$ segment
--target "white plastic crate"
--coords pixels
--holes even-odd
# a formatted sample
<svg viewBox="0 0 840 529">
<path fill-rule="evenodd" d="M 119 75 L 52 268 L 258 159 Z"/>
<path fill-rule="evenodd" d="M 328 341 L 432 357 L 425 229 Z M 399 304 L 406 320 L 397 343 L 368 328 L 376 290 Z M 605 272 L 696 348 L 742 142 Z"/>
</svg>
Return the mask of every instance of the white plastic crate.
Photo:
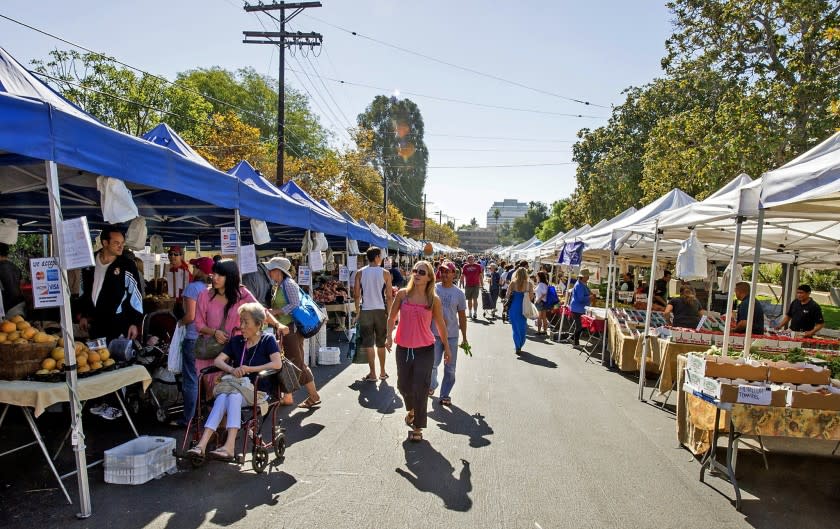
<svg viewBox="0 0 840 529">
<path fill-rule="evenodd" d="M 341 350 L 337 347 L 321 347 L 318 352 L 318 365 L 336 365 L 341 363 Z"/>
<path fill-rule="evenodd" d="M 104 466 L 105 482 L 115 484 L 130 484 L 135 485 L 142 484 L 177 470 L 176 460 L 173 453 L 176 443 L 175 438 L 163 437 L 142 436 L 104 452 Z"/>
</svg>

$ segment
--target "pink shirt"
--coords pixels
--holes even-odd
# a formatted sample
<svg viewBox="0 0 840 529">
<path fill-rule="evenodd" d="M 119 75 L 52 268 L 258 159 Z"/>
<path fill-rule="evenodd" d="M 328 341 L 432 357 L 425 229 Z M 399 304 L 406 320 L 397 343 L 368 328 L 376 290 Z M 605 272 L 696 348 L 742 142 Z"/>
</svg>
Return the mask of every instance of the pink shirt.
<svg viewBox="0 0 840 529">
<path fill-rule="evenodd" d="M 432 310 L 427 308 L 425 304 L 416 304 L 404 299 L 400 307 L 399 322 L 397 329 L 395 342 L 400 346 L 411 349 L 429 346 L 434 344 L 435 338 L 431 330 L 432 314 Z"/>
<path fill-rule="evenodd" d="M 213 290 L 209 289 L 201 292 L 196 303 L 196 307 L 195 324 L 198 331 L 206 327 L 218 329 L 222 323 L 225 304 L 224 298 L 218 295 L 211 300 Z M 256 302 L 255 298 L 246 287 L 240 285 L 240 300 L 231 307 L 228 313 L 224 328 L 225 332 L 230 336 L 234 328 L 240 326 L 240 319 L 238 310 L 241 305 L 251 302 Z"/>
</svg>

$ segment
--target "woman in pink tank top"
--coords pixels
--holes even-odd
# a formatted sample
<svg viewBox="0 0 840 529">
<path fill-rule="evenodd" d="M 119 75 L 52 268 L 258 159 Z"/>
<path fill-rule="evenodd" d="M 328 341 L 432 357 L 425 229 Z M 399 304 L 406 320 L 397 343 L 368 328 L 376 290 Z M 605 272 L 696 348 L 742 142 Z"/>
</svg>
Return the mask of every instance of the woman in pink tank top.
<svg viewBox="0 0 840 529">
<path fill-rule="evenodd" d="M 414 266 L 407 287 L 399 291 L 394 300 L 389 313 L 387 338 L 385 346 L 390 352 L 392 345 L 392 335 L 395 323 L 399 319 L 396 337 L 396 358 L 398 373 L 397 385 L 408 411 L 404 421 L 412 430 L 409 435 L 409 440 L 416 442 L 423 441 L 422 430 L 427 424 L 427 397 L 431 382 L 431 373 L 434 361 L 434 348 L 435 338 L 431 331 L 431 323 L 434 322 L 444 345 L 444 362 L 449 363 L 451 355 L 447 338 L 447 332 L 440 299 L 434 293 L 434 270 L 428 261 L 419 261 Z"/>
</svg>

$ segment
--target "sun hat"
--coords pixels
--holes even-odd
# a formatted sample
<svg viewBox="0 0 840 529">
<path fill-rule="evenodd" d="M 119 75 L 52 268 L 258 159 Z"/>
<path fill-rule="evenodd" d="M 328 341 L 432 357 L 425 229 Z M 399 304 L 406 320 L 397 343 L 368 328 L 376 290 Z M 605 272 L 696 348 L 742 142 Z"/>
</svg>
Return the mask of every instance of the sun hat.
<svg viewBox="0 0 840 529">
<path fill-rule="evenodd" d="M 276 270 L 278 269 L 284 272 L 284 274 L 288 276 L 290 275 L 291 263 L 288 258 L 282 257 L 274 257 L 268 261 L 264 263 L 267 270 Z"/>
<path fill-rule="evenodd" d="M 590 274 L 590 270 L 588 268 L 584 268 L 582 269 L 581 269 L 578 275 L 578 277 L 588 277 L 592 274 Z"/>
</svg>

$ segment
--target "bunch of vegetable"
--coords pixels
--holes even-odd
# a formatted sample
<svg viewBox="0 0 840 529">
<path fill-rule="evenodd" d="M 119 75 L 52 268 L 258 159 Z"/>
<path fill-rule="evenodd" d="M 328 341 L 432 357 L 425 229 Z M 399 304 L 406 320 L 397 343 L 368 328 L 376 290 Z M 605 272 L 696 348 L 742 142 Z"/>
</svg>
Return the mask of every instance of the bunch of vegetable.
<svg viewBox="0 0 840 529">
<path fill-rule="evenodd" d="M 471 348 L 470 344 L 466 342 L 462 342 L 459 347 L 463 350 L 466 355 L 471 357 L 472 355 Z"/>
</svg>

